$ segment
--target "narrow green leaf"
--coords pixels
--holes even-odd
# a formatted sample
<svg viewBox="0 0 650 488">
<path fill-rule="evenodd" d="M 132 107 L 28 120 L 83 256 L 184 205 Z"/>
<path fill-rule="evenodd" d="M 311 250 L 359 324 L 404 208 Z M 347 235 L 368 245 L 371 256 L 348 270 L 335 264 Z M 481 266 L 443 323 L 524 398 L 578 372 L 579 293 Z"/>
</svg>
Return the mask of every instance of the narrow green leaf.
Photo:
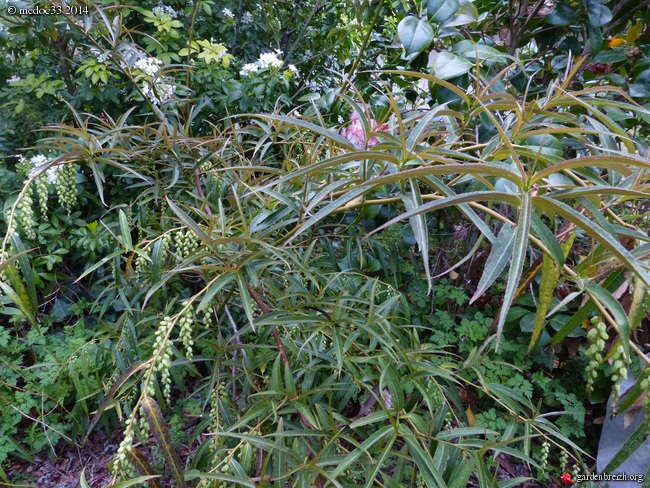
<svg viewBox="0 0 650 488">
<path fill-rule="evenodd" d="M 456 466 L 449 477 L 449 481 L 448 488 L 467 488 L 469 479 L 475 468 L 475 464 L 474 460 L 470 458 L 461 462 L 456 464 Z"/>
<path fill-rule="evenodd" d="M 613 295 L 596 283 L 590 282 L 586 288 L 587 293 L 594 299 L 597 300 L 607 307 L 612 314 L 615 320 L 619 330 L 621 342 L 621 346 L 625 354 L 625 358 L 630 359 L 630 347 L 629 343 L 630 335 L 630 329 L 627 315 L 623 309 L 619 301 L 613 297 Z"/>
<path fill-rule="evenodd" d="M 527 352 L 530 353 L 541 333 L 546 322 L 547 313 L 553 298 L 553 293 L 557 284 L 558 279 L 560 275 L 560 269 L 556 265 L 553 259 L 544 253 L 541 275 L 541 281 L 539 287 L 539 295 L 533 330 Z"/>
<path fill-rule="evenodd" d="M 158 480 L 160 476 L 155 474 L 152 468 L 147 460 L 139 449 L 134 448 L 130 450 L 127 454 L 129 460 L 140 472 L 144 476 L 148 476 L 152 478 L 148 481 L 151 488 L 162 488 L 162 486 Z"/>
<path fill-rule="evenodd" d="M 513 253 L 513 258 L 510 266 L 506 288 L 503 300 L 503 304 L 499 313 L 495 345 L 495 350 L 498 350 L 501 336 L 507 315 L 509 309 L 514 298 L 523 269 L 527 252 L 532 210 L 532 199 L 529 192 L 524 192 L 521 196 L 521 204 L 518 209 L 519 215 Z"/>
<path fill-rule="evenodd" d="M 476 474 L 478 479 L 479 488 L 498 488 L 497 482 L 494 476 L 490 472 L 488 468 L 480 451 L 472 453 L 474 458 L 477 466 Z"/>
<path fill-rule="evenodd" d="M 645 389 L 641 387 L 641 384 L 646 377 L 646 374 L 640 374 L 636 379 L 634 384 L 623 396 L 619 402 L 617 402 L 616 409 L 617 407 L 616 413 L 617 415 L 624 412 L 633 405 L 640 396 L 645 393 Z"/>
<path fill-rule="evenodd" d="M 206 242 L 207 238 L 205 233 L 194 220 L 181 209 L 176 204 L 169 196 L 166 196 L 165 199 L 169 206 L 172 210 L 179 218 L 183 224 L 190 228 L 200 240 Z"/>
<path fill-rule="evenodd" d="M 125 247 L 125 251 L 130 252 L 133 248 L 131 236 L 131 229 L 127 220 L 127 218 L 123 210 L 121 208 L 118 213 L 119 217 L 119 221 L 122 240 L 122 243 Z"/>
<path fill-rule="evenodd" d="M 209 283 L 207 287 L 208 289 L 205 293 L 201 301 L 197 307 L 196 311 L 199 312 L 203 310 L 210 304 L 215 300 L 215 296 L 226 286 L 232 282 L 235 277 L 232 273 L 224 273 L 217 278 L 213 280 Z"/>
<path fill-rule="evenodd" d="M 516 488 L 522 486 L 527 482 L 533 480 L 533 478 L 525 477 L 518 477 L 511 479 L 498 481 L 498 488 Z"/>
<path fill-rule="evenodd" d="M 29 299 L 29 305 L 32 312 L 36 314 L 38 310 L 39 302 L 37 294 L 35 279 L 36 273 L 34 273 L 31 261 L 28 257 L 30 251 L 26 249 L 22 241 L 17 234 L 10 235 L 10 241 L 18 258 L 19 265 Z"/>
<path fill-rule="evenodd" d="M 244 276 L 240 273 L 236 274 L 238 286 L 240 293 L 240 298 L 247 318 L 254 332 L 255 330 L 254 319 L 253 304 L 252 306 L 253 301 L 248 291 L 245 280 Z"/>
<path fill-rule="evenodd" d="M 382 73 L 398 75 L 406 77 L 412 77 L 426 80 L 430 83 L 440 85 L 456 94 L 464 103 L 469 104 L 470 100 L 464 90 L 453 84 L 427 73 L 415 72 L 416 71 L 393 70 L 378 70 L 377 73 Z"/>
<path fill-rule="evenodd" d="M 286 457 L 283 451 L 272 451 L 273 461 L 273 466 L 274 486 L 277 488 L 285 488 L 285 477 L 287 472 Z M 276 432 L 275 442 L 283 446 L 285 445 L 285 440 L 282 434 L 284 431 L 284 420 L 281 416 L 278 421 L 278 426 Z"/>
<path fill-rule="evenodd" d="M 145 415 L 164 457 L 167 462 L 168 467 L 172 472 L 178 487 L 182 488 L 186 487 L 181 464 L 177 454 L 172 444 L 169 428 L 165 422 L 161 411 L 155 400 L 149 396 L 145 396 L 142 402 L 142 407 Z"/>
<path fill-rule="evenodd" d="M 242 486 L 248 488 L 255 488 L 260 485 L 256 483 L 249 480 L 251 478 L 243 479 L 228 475 L 219 473 L 201 473 L 195 470 L 193 470 L 187 473 L 187 480 L 202 479 L 213 480 L 218 481 L 222 481 L 226 483 L 231 483 L 237 486 Z"/>
<path fill-rule="evenodd" d="M 377 459 L 374 460 L 374 466 L 371 472 L 367 473 L 367 480 L 364 488 L 369 488 L 373 486 L 378 476 L 381 469 L 385 467 L 385 461 L 387 457 L 390 453 L 393 446 L 398 437 L 396 433 L 386 445 Z"/>
<path fill-rule="evenodd" d="M 536 213 L 532 213 L 531 227 L 537 237 L 539 238 L 549 251 L 554 261 L 558 266 L 563 266 L 565 259 L 565 255 L 562 246 L 553 233 Z"/>
<path fill-rule="evenodd" d="M 390 393 L 392 405 L 396 412 L 400 412 L 403 407 L 403 392 L 401 384 L 401 379 L 394 364 L 388 364 L 382 371 L 380 378 L 380 390 L 383 390 L 387 386 Z"/>
<path fill-rule="evenodd" d="M 148 362 L 137 361 L 125 370 L 113 384 L 108 392 L 103 399 L 89 424 L 82 442 L 83 445 L 99 420 L 106 407 L 112 402 L 115 395 L 128 379 L 136 373 L 149 365 Z"/>
<path fill-rule="evenodd" d="M 537 207 L 541 208 L 550 214 L 556 214 L 574 223 L 586 233 L 598 241 L 618 258 L 648 286 L 650 286 L 650 275 L 638 260 L 614 238 L 610 234 L 595 223 L 564 203 L 558 202 L 546 197 L 535 196 L 533 199 Z"/>
<path fill-rule="evenodd" d="M 409 153 L 413 151 L 416 146 L 427 133 L 431 120 L 435 117 L 439 116 L 439 112 L 447 109 L 447 104 L 441 104 L 430 110 L 419 120 L 416 126 L 412 129 L 406 142 L 406 148 Z"/>
<path fill-rule="evenodd" d="M 590 299 L 586 304 L 575 313 L 549 341 L 549 345 L 553 346 L 558 344 L 576 328 L 581 326 L 596 309 L 594 301 Z M 623 282 L 625 278 L 624 279 L 622 269 L 609 275 L 603 285 L 606 289 L 613 290 L 617 289 Z"/>
<path fill-rule="evenodd" d="M 596 167 L 612 169 L 616 170 L 627 176 L 632 173 L 630 167 L 650 168 L 650 161 L 638 157 L 624 156 L 620 156 L 611 154 L 605 156 L 601 155 L 593 156 L 588 156 L 571 159 L 551 165 L 541 170 L 531 177 L 531 184 L 536 184 L 553 174 L 558 173 L 565 170 L 588 167 Z"/>
<path fill-rule="evenodd" d="M 31 309 L 26 291 L 18 275 L 18 272 L 14 266 L 7 266 L 4 272 L 7 277 L 9 282 L 13 285 L 17 285 L 19 290 L 18 292 L 11 286 L 6 283 L 2 280 L 0 280 L 0 287 L 5 295 L 16 305 L 33 327 L 38 327 L 37 323 Z"/>
<path fill-rule="evenodd" d="M 470 305 L 481 296 L 494 282 L 501 274 L 513 255 L 515 239 L 515 232 L 516 226 L 506 223 L 502 227 L 500 232 L 485 265 L 484 270 L 478 285 L 476 291 L 470 300 Z"/>
<path fill-rule="evenodd" d="M 448 488 L 439 471 L 436 469 L 430 454 L 419 444 L 420 436 L 415 436 L 411 430 L 406 426 L 401 423 L 400 428 L 404 441 L 408 446 L 409 452 L 414 461 L 428 488 Z"/>
<path fill-rule="evenodd" d="M 459 210 L 473 223 L 491 244 L 497 241 L 489 226 L 480 218 L 468 204 L 458 205 Z M 456 193 L 435 176 L 429 176 L 424 178 L 432 186 L 441 194 L 448 197 L 457 195 Z"/>
<path fill-rule="evenodd" d="M 515 195 L 499 192 L 487 191 L 485 192 L 471 192 L 441 199 L 423 205 L 409 212 L 406 212 L 396 217 L 370 232 L 369 235 L 372 235 L 396 223 L 419 214 L 448 207 L 470 202 L 487 201 L 503 201 L 515 205 L 519 205 L 519 200 Z"/>
<path fill-rule="evenodd" d="M 455 438 L 471 436 L 499 435 L 499 432 L 481 427 L 459 427 L 448 431 L 442 431 L 437 434 L 436 438 L 440 440 L 449 441 Z"/>
<path fill-rule="evenodd" d="M 332 477 L 336 478 L 357 461 L 361 457 L 365 455 L 369 459 L 373 459 L 369 451 L 371 447 L 392 433 L 394 433 L 394 429 L 392 425 L 388 425 L 381 428 L 368 437 L 360 446 L 344 458 L 336 467 L 332 473 Z"/>
<path fill-rule="evenodd" d="M 431 272 L 429 262 L 429 249 L 428 245 L 429 239 L 429 235 L 426 217 L 423 213 L 409 219 L 413 232 L 421 254 L 429 291 L 431 291 L 432 281 Z M 411 195 L 403 195 L 402 199 L 407 212 L 411 211 L 423 205 L 422 198 L 417 180 L 411 179 L 410 181 Z"/>
<path fill-rule="evenodd" d="M 603 473 L 610 473 L 615 470 L 626 460 L 639 449 L 640 446 L 644 443 L 646 430 L 646 424 L 643 422 L 640 424 L 621 448 L 604 469 Z"/>
</svg>

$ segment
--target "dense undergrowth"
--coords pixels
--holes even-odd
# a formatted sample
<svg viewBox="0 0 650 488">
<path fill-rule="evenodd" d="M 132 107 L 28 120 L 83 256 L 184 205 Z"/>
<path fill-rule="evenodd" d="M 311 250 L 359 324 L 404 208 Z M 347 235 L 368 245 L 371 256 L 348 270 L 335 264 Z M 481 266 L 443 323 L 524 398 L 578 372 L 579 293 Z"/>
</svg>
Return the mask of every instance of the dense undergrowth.
<svg viewBox="0 0 650 488">
<path fill-rule="evenodd" d="M 0 368 L 0 477 L 11 482 L 3 469 L 12 458 L 31 463 L 38 454 L 84 441 L 97 428 L 118 439 L 119 447 L 110 466 L 116 485 L 187 486 L 519 486 L 528 479 L 547 486 L 560 477 L 592 472 L 605 403 L 613 390 L 616 413 L 626 416 L 648 406 L 646 364 L 648 260 L 648 87 L 648 8 L 630 1 L 628 10 L 589 0 L 573 5 L 431 0 L 427 2 L 287 2 L 79 4 L 84 10 L 47 16 L 1 15 L 0 52 L 8 62 L 0 68 L 3 137 L 0 141 L 2 217 Z M 522 477 L 502 477 L 503 460 L 523 466 Z M 631 442 L 607 468 L 614 471 L 639 445 Z M 623 398 L 616 393 L 628 373 L 636 384 Z M 509 18 L 509 32 L 494 27 Z"/>
</svg>

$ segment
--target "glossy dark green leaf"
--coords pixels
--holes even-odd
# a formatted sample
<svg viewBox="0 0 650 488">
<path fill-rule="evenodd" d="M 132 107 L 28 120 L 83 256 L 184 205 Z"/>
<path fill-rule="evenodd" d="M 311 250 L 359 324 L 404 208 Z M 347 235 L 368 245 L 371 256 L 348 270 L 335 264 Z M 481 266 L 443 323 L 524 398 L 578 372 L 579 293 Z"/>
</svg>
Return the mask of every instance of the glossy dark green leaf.
<svg viewBox="0 0 650 488">
<path fill-rule="evenodd" d="M 457 77 L 465 74 L 472 69 L 473 65 L 467 58 L 461 57 L 449 52 L 440 52 L 435 54 L 431 67 L 431 73 L 438 78 L 445 80 Z"/>
<path fill-rule="evenodd" d="M 460 4 L 458 0 L 429 0 L 427 4 L 427 15 L 429 21 L 441 22 L 448 19 L 457 12 Z"/>
<path fill-rule="evenodd" d="M 587 9 L 589 25 L 592 27 L 599 27 L 603 26 L 612 20 L 613 16 L 612 12 L 601 0 L 584 0 L 584 3 Z"/>
<path fill-rule="evenodd" d="M 554 10 L 548 15 L 544 16 L 544 22 L 554 26 L 566 26 L 570 25 L 576 21 L 577 16 L 576 11 L 573 7 L 566 3 L 562 2 L 558 2 L 555 6 Z"/>
<path fill-rule="evenodd" d="M 427 22 L 412 16 L 408 16 L 401 21 L 398 26 L 398 35 L 403 45 L 407 55 L 420 52 L 430 45 L 433 40 L 433 29 Z"/>
</svg>

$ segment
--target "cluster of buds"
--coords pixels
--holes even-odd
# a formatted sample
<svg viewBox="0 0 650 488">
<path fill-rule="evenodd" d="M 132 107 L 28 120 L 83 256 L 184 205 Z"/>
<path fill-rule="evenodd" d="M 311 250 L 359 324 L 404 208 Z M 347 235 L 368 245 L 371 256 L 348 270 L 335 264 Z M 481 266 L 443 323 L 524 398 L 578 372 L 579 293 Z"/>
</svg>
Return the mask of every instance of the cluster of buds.
<svg viewBox="0 0 650 488">
<path fill-rule="evenodd" d="M 197 248 L 199 243 L 197 238 L 191 231 L 187 230 L 181 230 L 175 233 L 175 246 L 181 261 L 192 255 Z"/>
<path fill-rule="evenodd" d="M 170 374 L 172 350 L 172 345 L 168 336 L 173 326 L 173 321 L 170 317 L 166 316 L 161 321 L 155 335 L 155 341 L 154 348 L 156 359 L 154 366 L 154 372 L 161 372 L 161 384 L 163 388 L 163 395 L 169 403 L 171 391 L 171 379 Z M 149 391 L 148 394 L 153 396 L 153 392 Z M 150 388 L 153 386 L 150 383 Z"/>
<path fill-rule="evenodd" d="M 207 305 L 203 310 L 203 322 L 205 329 L 209 329 L 214 327 L 215 324 L 214 319 L 215 311 L 213 306 L 211 305 Z"/>
<path fill-rule="evenodd" d="M 144 277 L 148 268 L 149 262 L 145 250 L 143 250 L 142 253 L 138 253 L 135 258 L 135 267 L 136 275 L 139 279 Z"/>
<path fill-rule="evenodd" d="M 71 164 L 64 164 L 57 172 L 56 189 L 60 204 L 66 209 L 68 216 L 71 216 L 71 211 L 77 200 L 76 175 L 77 171 L 75 165 Z"/>
<path fill-rule="evenodd" d="M 48 183 L 47 176 L 43 175 L 36 179 L 36 193 L 38 198 L 41 215 L 42 219 L 46 221 L 48 220 L 48 211 L 47 204 L 49 195 L 48 187 Z"/>
<path fill-rule="evenodd" d="M 31 189 L 28 189 L 20 200 L 17 207 L 18 211 L 17 218 L 19 225 L 23 232 L 26 238 L 32 240 L 36 238 L 36 234 L 35 230 L 36 226 L 36 222 L 34 218 L 33 203 L 31 195 Z"/>
<path fill-rule="evenodd" d="M 627 367 L 627 363 L 623 349 L 619 343 L 612 356 L 612 381 L 614 382 L 612 394 L 612 412 L 615 412 L 615 407 L 620 397 L 622 380 L 626 379 L 628 375 Z"/>
<path fill-rule="evenodd" d="M 194 322 L 194 315 L 191 306 L 188 306 L 188 302 L 184 301 L 182 305 L 183 308 L 187 307 L 179 320 L 179 340 L 184 346 L 187 359 L 191 361 L 193 357 L 193 351 L 192 347 L 194 343 L 192 337 Z"/>
<path fill-rule="evenodd" d="M 560 471 L 564 472 L 566 469 L 569 459 L 569 452 L 565 449 L 563 449 L 559 460 Z"/>
<path fill-rule="evenodd" d="M 132 474 L 133 468 L 127 457 L 132 448 L 133 438 L 133 417 L 129 417 L 126 421 L 126 427 L 124 433 L 124 437 L 118 448 L 113 466 L 113 470 L 115 474 L 120 474 L 127 479 Z"/>
<path fill-rule="evenodd" d="M 166 256 L 170 248 L 171 248 L 172 240 L 170 233 L 166 233 L 161 236 L 161 255 Z"/>
<path fill-rule="evenodd" d="M 586 392 L 589 394 L 593 391 L 594 382 L 598 374 L 597 369 L 603 359 L 603 355 L 602 354 L 605 348 L 605 342 L 608 338 L 606 326 L 598 317 L 594 317 L 591 322 L 596 325 L 588 332 L 587 336 L 588 340 L 592 343 L 585 353 L 589 359 L 589 363 L 585 369 L 587 376 Z"/>
<path fill-rule="evenodd" d="M 548 466 L 548 461 L 550 450 L 550 444 L 546 439 L 542 444 L 541 449 L 541 453 L 539 467 L 539 472 L 545 472 Z"/>
</svg>

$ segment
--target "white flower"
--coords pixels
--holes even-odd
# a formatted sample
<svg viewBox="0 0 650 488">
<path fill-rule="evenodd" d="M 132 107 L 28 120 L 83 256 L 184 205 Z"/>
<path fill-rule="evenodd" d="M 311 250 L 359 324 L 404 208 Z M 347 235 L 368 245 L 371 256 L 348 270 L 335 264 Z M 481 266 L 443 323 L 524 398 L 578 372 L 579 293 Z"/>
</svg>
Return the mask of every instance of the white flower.
<svg viewBox="0 0 650 488">
<path fill-rule="evenodd" d="M 30 177 L 37 173 L 42 172 L 42 166 L 46 164 L 50 161 L 46 156 L 38 154 L 40 155 L 33 156 L 30 160 L 30 164 L 33 166 L 30 172 Z M 49 184 L 56 184 L 58 180 L 58 176 L 59 166 L 53 166 L 48 168 L 45 172 L 46 179 Z"/>
<path fill-rule="evenodd" d="M 31 165 L 34 166 L 40 166 L 47 163 L 49 161 L 47 157 L 39 154 L 40 155 L 33 156 L 30 160 Z"/>
<path fill-rule="evenodd" d="M 245 12 L 242 16 L 241 20 L 242 24 L 248 24 L 252 22 L 253 20 L 253 15 L 249 12 Z"/>
<path fill-rule="evenodd" d="M 6 82 L 8 84 L 20 81 L 21 79 L 22 78 L 16 75 L 14 75 L 7 79 Z"/>
<path fill-rule="evenodd" d="M 227 18 L 234 19 L 234 15 L 232 11 L 231 10 L 227 8 L 223 8 L 222 11 L 223 15 Z"/>
<path fill-rule="evenodd" d="M 288 64 L 288 70 L 291 72 L 292 76 L 298 77 L 297 76 L 299 75 L 299 71 L 294 65 L 290 64 L 289 66 Z"/>
<path fill-rule="evenodd" d="M 248 76 L 252 73 L 256 73 L 259 69 L 258 65 L 255 63 L 248 63 L 243 66 L 241 71 L 239 72 L 240 76 Z"/>
<path fill-rule="evenodd" d="M 155 90 L 148 84 L 143 85 L 143 93 L 153 104 L 157 105 L 170 99 L 171 99 L 175 91 L 175 87 L 171 85 L 164 82 L 158 82 L 155 86 Z"/>
<path fill-rule="evenodd" d="M 172 19 L 177 18 L 178 14 L 173 8 L 168 6 L 161 2 L 159 2 L 158 6 L 152 9 L 152 13 L 157 16 L 160 15 L 168 14 Z"/>
<path fill-rule="evenodd" d="M 104 64 L 108 58 L 109 56 L 109 54 L 105 52 L 98 55 L 97 58 L 96 57 L 98 63 Z"/>
<path fill-rule="evenodd" d="M 49 168 L 46 170 L 46 178 L 48 183 L 51 184 L 56 184 L 58 180 L 58 172 L 59 168 L 58 166 L 54 166 Z"/>
<path fill-rule="evenodd" d="M 267 68 L 270 66 L 275 68 L 279 68 L 283 65 L 283 61 L 278 58 L 283 53 L 279 50 L 275 50 L 275 53 L 264 53 L 260 55 L 258 62 L 260 68 L 263 69 Z"/>
<path fill-rule="evenodd" d="M 158 72 L 162 65 L 162 61 L 152 57 L 140 59 L 135 63 L 134 67 L 142 71 L 149 76 L 155 76 Z"/>
</svg>

